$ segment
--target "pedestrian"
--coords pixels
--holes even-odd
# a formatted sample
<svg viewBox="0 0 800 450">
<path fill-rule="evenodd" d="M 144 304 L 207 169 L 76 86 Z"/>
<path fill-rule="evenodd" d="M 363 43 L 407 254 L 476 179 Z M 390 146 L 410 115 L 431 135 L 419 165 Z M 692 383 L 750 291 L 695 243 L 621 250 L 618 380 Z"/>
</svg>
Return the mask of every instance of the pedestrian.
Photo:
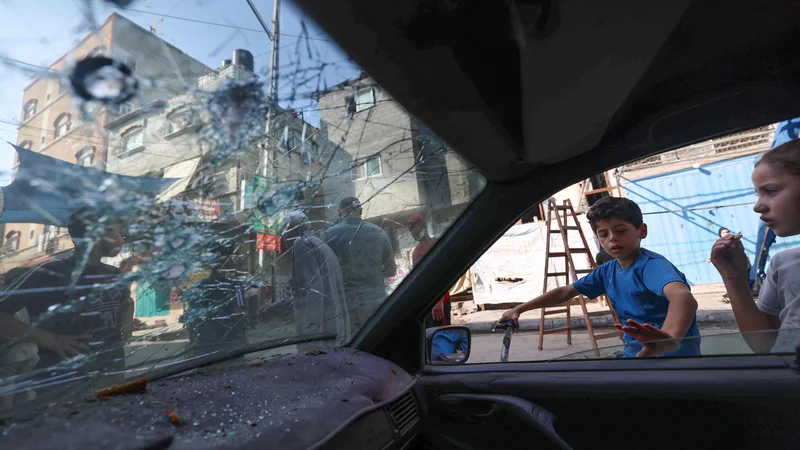
<svg viewBox="0 0 800 450">
<path fill-rule="evenodd" d="M 362 219 L 362 206 L 357 198 L 347 197 L 340 202 L 338 212 L 341 222 L 327 229 L 322 235 L 322 239 L 331 249 L 338 259 L 341 268 L 351 328 L 353 334 L 362 327 L 387 296 L 385 279 L 395 275 L 397 269 L 394 257 L 394 252 L 388 236 L 380 227 Z"/>
<path fill-rule="evenodd" d="M 427 220 L 420 213 L 415 213 L 410 216 L 408 223 L 408 227 L 413 239 L 419 243 L 412 252 L 412 268 L 416 266 L 437 241 L 430 236 L 427 226 Z M 451 312 L 450 295 L 448 290 L 441 300 L 437 302 L 429 315 L 425 318 L 425 329 L 439 326 L 451 325 L 450 316 Z"/>
<path fill-rule="evenodd" d="M 39 360 L 37 343 L 25 340 L 19 340 L 15 342 L 0 339 L 0 347 L 10 346 L 0 351 L 0 378 L 9 382 L 3 387 L 10 389 L 17 381 L 23 379 L 18 377 L 34 370 L 36 365 Z M 24 403 L 35 398 L 36 394 L 31 388 L 15 390 L 0 395 L 0 409 L 8 408 L 16 404 Z M 30 269 L 23 267 L 17 267 L 10 270 L 4 275 L 4 291 L 8 292 L 15 289 L 14 285 L 26 274 L 30 273 Z M 23 323 L 30 324 L 30 320 L 27 309 L 23 307 L 13 317 Z"/>
<path fill-rule="evenodd" d="M 753 296 L 748 283 L 748 260 L 741 241 L 737 236 L 727 235 L 720 238 L 713 246 L 710 258 L 722 277 L 729 296 L 736 321 L 749 346 L 755 353 L 780 352 L 794 352 L 800 336 L 797 331 L 800 325 L 800 248 L 785 250 L 773 256 L 757 300 Z M 800 140 L 795 139 L 780 145 L 767 152 L 757 163 L 751 177 L 758 196 L 754 211 L 760 214 L 761 221 L 779 237 L 800 236 Z"/>
<path fill-rule="evenodd" d="M 187 309 L 179 319 L 189 330 L 193 343 L 193 352 L 195 356 L 201 356 L 215 351 L 226 353 L 240 351 L 248 342 L 246 337 L 247 321 L 244 284 L 225 275 L 236 263 L 234 243 L 225 241 L 216 243 L 211 248 L 212 259 L 209 276 L 197 282 L 181 293 L 181 301 L 187 305 Z"/>
<path fill-rule="evenodd" d="M 50 368 L 62 361 L 83 353 L 90 353 L 90 357 L 80 365 L 82 371 L 99 370 L 105 372 L 119 371 L 125 368 L 124 342 L 132 335 L 134 310 L 128 287 L 121 282 L 119 268 L 101 262 L 102 257 L 113 257 L 119 254 L 123 241 L 120 221 L 104 216 L 101 212 L 89 207 L 84 207 L 72 214 L 66 225 L 75 247 L 73 253 L 65 259 L 49 261 L 21 276 L 0 304 L 0 338 L 18 339 L 30 336 L 37 345 L 39 359 L 36 369 Z M 14 316 L 23 308 L 27 311 L 31 325 Z M 93 342 L 91 352 L 87 342 Z"/>
<path fill-rule="evenodd" d="M 292 306 L 297 337 L 327 334 L 336 335 L 335 345 L 345 345 L 350 339 L 350 327 L 341 269 L 337 258 L 328 245 L 319 238 L 310 234 L 310 227 L 307 216 L 303 212 L 297 211 L 285 217 L 282 227 L 282 239 L 285 243 L 285 248 L 290 252 L 291 268 Z M 323 341 L 298 344 L 299 351 L 314 348 L 319 348 Z"/>
<path fill-rule="evenodd" d="M 700 356 L 699 328 L 696 319 L 697 303 L 690 291 L 688 283 L 684 275 L 664 257 L 641 247 L 641 240 L 646 238 L 648 230 L 638 205 L 629 199 L 606 196 L 595 203 L 586 215 L 602 246 L 616 260 L 602 265 L 583 278 L 569 285 L 554 289 L 526 303 L 505 312 L 501 319 L 518 321 L 520 314 L 533 309 L 560 305 L 579 295 L 594 298 L 607 293 L 613 306 L 623 323 L 615 326 L 624 332 L 624 357 L 677 356 Z"/>
</svg>

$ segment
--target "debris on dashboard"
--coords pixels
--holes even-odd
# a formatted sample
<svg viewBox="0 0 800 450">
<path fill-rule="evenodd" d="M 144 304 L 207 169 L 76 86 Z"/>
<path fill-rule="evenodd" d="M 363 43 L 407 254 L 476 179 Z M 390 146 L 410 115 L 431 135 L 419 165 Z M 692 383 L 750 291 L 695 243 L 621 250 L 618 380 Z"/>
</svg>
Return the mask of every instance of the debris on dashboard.
<svg viewBox="0 0 800 450">
<path fill-rule="evenodd" d="M 187 424 L 186 420 L 185 420 L 177 414 L 177 413 L 170 409 L 166 409 L 165 412 L 170 422 L 171 423 L 176 426 L 182 426 Z"/>
<path fill-rule="evenodd" d="M 101 389 L 95 392 L 97 398 L 100 399 L 112 396 L 133 393 L 140 393 L 145 392 L 148 380 L 149 378 L 145 377 L 120 385 L 114 385 L 108 388 Z"/>
</svg>

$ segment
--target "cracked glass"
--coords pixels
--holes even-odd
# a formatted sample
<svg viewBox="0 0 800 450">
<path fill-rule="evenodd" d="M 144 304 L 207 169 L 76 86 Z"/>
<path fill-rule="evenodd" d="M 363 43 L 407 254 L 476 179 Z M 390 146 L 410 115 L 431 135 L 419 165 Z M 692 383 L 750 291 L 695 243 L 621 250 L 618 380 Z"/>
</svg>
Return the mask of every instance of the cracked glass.
<svg viewBox="0 0 800 450">
<path fill-rule="evenodd" d="M 404 109 L 293 4 L 285 1 L 275 17 L 272 1 L 160 0 L 156 1 L 44 0 L 37 2 L 7 1 L 0 4 L 2 23 L 0 117 L 0 165 L 2 192 L 0 267 L 0 414 L 93 395 L 96 391 L 147 377 L 154 380 L 215 363 L 241 363 L 281 354 L 319 351 L 345 345 L 486 185 L 484 177 Z"/>
</svg>

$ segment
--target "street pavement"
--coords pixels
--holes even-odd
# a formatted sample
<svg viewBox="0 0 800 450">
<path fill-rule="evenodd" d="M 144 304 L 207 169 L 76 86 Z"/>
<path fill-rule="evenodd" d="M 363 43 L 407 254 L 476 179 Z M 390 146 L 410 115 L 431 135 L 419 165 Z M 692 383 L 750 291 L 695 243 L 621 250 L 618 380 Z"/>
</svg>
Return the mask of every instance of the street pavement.
<svg viewBox="0 0 800 450">
<path fill-rule="evenodd" d="M 526 331 L 515 333 L 512 337 L 509 358 L 509 362 L 538 361 L 546 361 L 585 351 L 587 356 L 592 355 L 592 347 L 587 332 L 583 330 L 572 330 L 572 345 L 567 345 L 567 333 L 560 333 L 545 335 L 544 340 L 543 350 L 538 350 L 538 344 L 539 336 L 538 332 Z M 706 355 L 733 354 L 751 353 L 742 338 L 735 323 L 726 323 L 706 323 L 700 324 L 701 334 L 701 352 Z M 499 362 L 503 333 L 476 333 L 472 335 L 472 345 L 468 363 Z M 617 349 L 621 349 L 621 340 L 613 338 L 598 341 L 602 356 L 606 355 Z M 598 334 L 611 331 L 607 328 L 597 330 Z M 584 359 L 579 355 L 577 359 Z"/>
</svg>

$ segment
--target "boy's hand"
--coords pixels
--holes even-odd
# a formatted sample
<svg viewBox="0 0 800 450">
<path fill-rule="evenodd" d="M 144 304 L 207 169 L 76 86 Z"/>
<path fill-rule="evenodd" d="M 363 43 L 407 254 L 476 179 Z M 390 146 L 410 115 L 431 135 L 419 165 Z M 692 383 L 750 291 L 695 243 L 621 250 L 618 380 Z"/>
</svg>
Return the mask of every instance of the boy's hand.
<svg viewBox="0 0 800 450">
<path fill-rule="evenodd" d="M 520 314 L 516 308 L 512 308 L 512 309 L 505 311 L 502 316 L 500 320 L 513 320 L 515 328 L 519 330 L 519 320 Z"/>
<path fill-rule="evenodd" d="M 717 240 L 712 248 L 711 256 L 710 260 L 723 278 L 738 278 L 747 277 L 747 273 L 748 259 L 745 253 L 740 239 L 735 235 L 727 235 Z"/>
<path fill-rule="evenodd" d="M 33 333 L 34 339 L 38 345 L 54 352 L 60 357 L 65 360 L 72 358 L 81 354 L 85 354 L 89 352 L 89 347 L 80 341 L 84 341 L 90 339 L 91 335 L 60 335 L 42 330 L 38 330 Z"/>
<path fill-rule="evenodd" d="M 653 357 L 675 350 L 679 347 L 679 342 L 670 334 L 649 324 L 642 324 L 634 320 L 630 319 L 624 324 L 615 324 L 616 328 L 628 334 L 639 342 L 643 344 L 642 350 L 637 353 L 637 357 Z"/>
</svg>

